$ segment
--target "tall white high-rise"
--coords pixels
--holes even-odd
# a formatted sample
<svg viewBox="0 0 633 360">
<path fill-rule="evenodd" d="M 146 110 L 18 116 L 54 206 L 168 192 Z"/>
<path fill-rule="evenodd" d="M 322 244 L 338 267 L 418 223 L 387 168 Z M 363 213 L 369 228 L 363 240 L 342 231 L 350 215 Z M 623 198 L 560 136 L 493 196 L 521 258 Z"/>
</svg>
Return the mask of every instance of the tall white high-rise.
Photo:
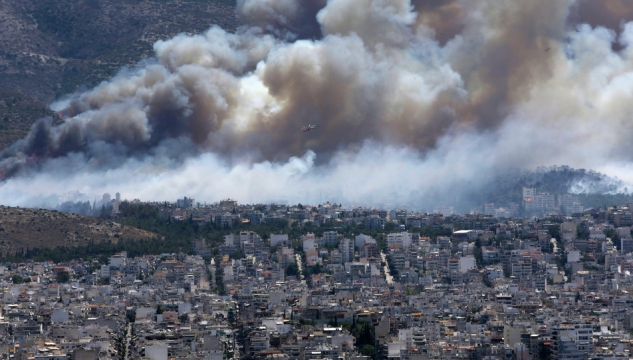
<svg viewBox="0 0 633 360">
<path fill-rule="evenodd" d="M 354 256 L 354 243 L 351 239 L 345 238 L 344 237 L 339 244 L 339 251 L 341 255 L 343 262 L 349 262 L 353 260 Z"/>
</svg>

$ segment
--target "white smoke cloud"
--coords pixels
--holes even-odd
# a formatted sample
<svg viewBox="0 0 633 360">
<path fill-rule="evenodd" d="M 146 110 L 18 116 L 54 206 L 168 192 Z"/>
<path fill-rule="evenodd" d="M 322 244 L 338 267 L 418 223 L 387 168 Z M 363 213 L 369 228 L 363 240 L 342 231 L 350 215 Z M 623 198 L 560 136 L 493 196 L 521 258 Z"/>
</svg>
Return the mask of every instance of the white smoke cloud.
<svg viewBox="0 0 633 360">
<path fill-rule="evenodd" d="M 270 35 L 264 35 L 256 28 L 240 29 L 237 34 L 231 34 L 218 27 L 213 27 L 203 34 L 190 36 L 181 34 L 169 40 L 157 42 L 154 46 L 156 56 L 161 65 L 172 71 L 186 65 L 197 65 L 206 68 L 219 68 L 229 71 L 234 74 L 242 74 L 246 71 L 252 70 L 257 63 L 265 59 L 273 48 L 280 42 Z"/>
<path fill-rule="evenodd" d="M 463 149 L 452 151 L 453 144 L 442 145 L 441 154 L 449 161 L 439 161 L 440 156 L 429 155 L 430 161 L 425 161 L 421 153 L 406 147 L 396 147 L 367 142 L 355 151 L 339 153 L 327 166 L 315 166 L 316 153 L 309 151 L 302 157 L 292 157 L 287 162 L 231 163 L 214 153 L 205 153 L 195 157 L 190 157 L 180 163 L 158 155 L 148 160 L 131 159 L 107 171 L 99 170 L 92 172 L 90 162 L 83 159 L 72 159 L 82 168 L 69 174 L 53 171 L 59 164 L 53 161 L 31 179 L 15 178 L 7 180 L 1 188 L 4 197 L 6 205 L 22 205 L 37 206 L 39 201 L 52 193 L 61 194 L 68 191 L 79 191 L 97 199 L 104 193 L 120 192 L 125 199 L 139 198 L 158 201 L 185 196 L 193 197 L 201 201 L 215 201 L 229 196 L 243 202 L 258 202 L 283 200 L 296 201 L 340 200 L 349 203 L 368 204 L 372 202 L 388 200 L 395 202 L 407 203 L 406 198 L 412 192 L 428 186 L 443 186 L 453 184 L 462 176 L 473 177 L 472 167 L 467 165 L 472 158 L 464 157 Z M 388 199 L 387 195 L 394 195 L 398 198 Z"/>
</svg>

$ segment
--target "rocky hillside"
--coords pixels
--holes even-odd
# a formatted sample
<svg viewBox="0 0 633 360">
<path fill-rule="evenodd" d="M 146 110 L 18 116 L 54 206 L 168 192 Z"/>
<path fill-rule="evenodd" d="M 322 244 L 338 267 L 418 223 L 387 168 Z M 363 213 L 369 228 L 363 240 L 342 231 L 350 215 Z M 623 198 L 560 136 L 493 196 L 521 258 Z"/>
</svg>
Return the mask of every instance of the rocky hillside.
<svg viewBox="0 0 633 360">
<path fill-rule="evenodd" d="M 54 117 L 59 123 L 62 119 L 55 117 L 53 111 L 49 109 L 45 103 L 25 94 L 16 91 L 3 88 L 0 87 L 0 149 L 10 145 L 16 140 L 23 138 L 30 128 L 34 120 L 47 116 Z"/>
<path fill-rule="evenodd" d="M 114 243 L 121 239 L 136 240 L 147 239 L 157 237 L 154 233 L 119 224 L 115 222 L 77 215 L 39 209 L 34 209 L 0 206 L 0 253 L 4 255 L 36 248 L 48 248 L 60 246 L 65 246 L 69 247 L 87 245 L 104 241 L 110 241 Z"/>
<path fill-rule="evenodd" d="M 179 33 L 199 33 L 216 24 L 232 32 L 237 26 L 234 9 L 235 0 L 0 0 L 0 147 L 23 137 L 33 121 L 40 117 L 47 115 L 46 104 L 60 96 L 93 86 L 110 77 L 121 67 L 137 64 L 141 59 L 152 54 L 152 46 L 156 40 L 170 38 Z"/>
</svg>

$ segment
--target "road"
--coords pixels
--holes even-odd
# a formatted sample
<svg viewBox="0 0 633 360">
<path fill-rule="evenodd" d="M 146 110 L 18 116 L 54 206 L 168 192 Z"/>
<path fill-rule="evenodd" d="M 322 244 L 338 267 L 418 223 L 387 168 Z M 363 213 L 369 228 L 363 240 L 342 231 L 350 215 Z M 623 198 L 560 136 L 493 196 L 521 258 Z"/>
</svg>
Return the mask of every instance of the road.
<svg viewBox="0 0 633 360">
<path fill-rule="evenodd" d="M 386 281 L 389 285 L 393 284 L 393 277 L 391 276 L 386 256 L 382 250 L 380 253 L 380 255 L 381 261 L 385 263 L 384 270 Z"/>
<path fill-rule="evenodd" d="M 301 281 L 302 285 L 303 285 L 307 284 L 302 271 L 303 270 L 302 259 L 300 255 L 301 254 L 295 254 L 296 261 L 298 268 L 299 274 L 299 278 Z"/>
<path fill-rule="evenodd" d="M 127 326 L 127 330 L 125 342 L 125 353 L 124 360 L 128 360 L 129 356 L 130 347 L 130 343 L 132 334 L 132 324 L 130 321 Z"/>
<path fill-rule="evenodd" d="M 211 274 L 211 278 L 210 281 L 211 281 L 210 285 L 211 287 L 215 287 L 217 285 L 216 280 L 216 269 L 214 261 L 212 260 L 208 266 L 208 270 Z"/>
<path fill-rule="evenodd" d="M 558 250 L 558 248 L 557 243 L 555 238 L 551 238 L 550 241 L 553 245 L 553 252 L 551 253 L 556 254 L 557 254 Z"/>
<path fill-rule="evenodd" d="M 566 256 L 564 252 L 563 250 L 563 252 L 559 254 L 559 250 L 557 242 L 555 238 L 551 238 L 550 241 L 552 243 L 553 247 L 553 251 L 552 253 L 556 256 Z M 567 282 L 568 280 L 567 276 L 564 275 L 563 278 L 564 282 Z M 565 270 L 563 269 L 558 269 L 561 270 Z"/>
</svg>

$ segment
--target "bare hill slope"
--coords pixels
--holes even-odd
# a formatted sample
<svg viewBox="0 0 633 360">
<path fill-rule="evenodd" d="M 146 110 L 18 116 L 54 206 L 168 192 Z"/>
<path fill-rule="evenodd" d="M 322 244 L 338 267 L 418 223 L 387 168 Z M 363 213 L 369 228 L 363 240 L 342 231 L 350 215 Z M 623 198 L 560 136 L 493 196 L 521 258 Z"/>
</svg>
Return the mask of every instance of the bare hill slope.
<svg viewBox="0 0 633 360">
<path fill-rule="evenodd" d="M 153 233 L 113 222 L 94 218 L 48 210 L 0 206 L 0 251 L 3 255 L 12 254 L 17 251 L 38 248 L 51 248 L 61 246 L 73 247 L 78 246 L 83 246 L 104 241 L 111 241 L 115 243 L 121 239 L 138 240 L 152 238 L 158 236 Z"/>
</svg>

